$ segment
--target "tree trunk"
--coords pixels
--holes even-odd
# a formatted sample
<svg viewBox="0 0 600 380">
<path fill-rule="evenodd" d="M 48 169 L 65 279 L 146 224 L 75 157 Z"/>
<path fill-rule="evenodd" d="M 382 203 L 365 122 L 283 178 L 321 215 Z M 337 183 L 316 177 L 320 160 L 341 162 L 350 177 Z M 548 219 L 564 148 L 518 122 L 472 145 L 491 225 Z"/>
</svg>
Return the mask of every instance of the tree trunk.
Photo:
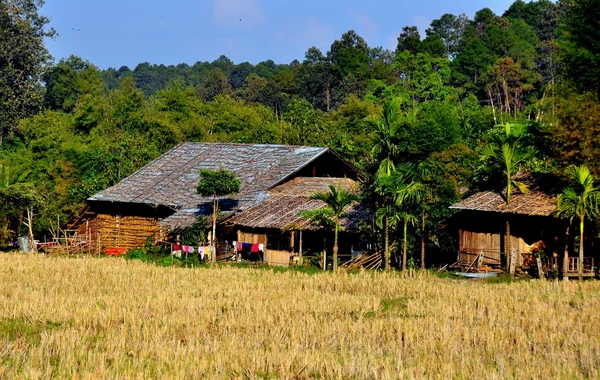
<svg viewBox="0 0 600 380">
<path fill-rule="evenodd" d="M 216 196 L 214 196 L 213 205 L 213 229 L 211 245 L 212 245 L 212 250 L 211 261 L 215 264 L 217 260 L 216 243 L 216 226 L 218 211 L 218 200 Z"/>
<path fill-rule="evenodd" d="M 510 222 L 507 218 L 506 222 L 505 239 L 505 245 L 506 267 L 506 271 L 510 273 L 511 264 L 511 250 L 512 246 L 511 241 L 511 235 Z"/>
<path fill-rule="evenodd" d="M 426 215 L 424 212 L 422 215 L 422 223 L 421 244 L 421 269 L 425 269 L 425 258 L 426 238 L 425 234 L 426 232 L 425 225 Z"/>
<path fill-rule="evenodd" d="M 579 254 L 578 273 L 580 282 L 581 281 L 583 281 L 584 253 L 584 220 L 585 216 L 581 214 L 580 219 L 580 235 Z"/>
<path fill-rule="evenodd" d="M 407 267 L 407 226 L 408 222 L 405 218 L 403 224 L 403 255 L 402 266 L 402 270 L 405 271 Z"/>
<path fill-rule="evenodd" d="M 336 272 L 338 267 L 338 262 L 337 264 L 338 258 L 338 241 L 339 223 L 339 219 L 337 218 L 336 217 L 334 235 L 333 256 L 333 271 Z"/>
<path fill-rule="evenodd" d="M 384 269 L 386 270 L 390 270 L 390 261 L 389 240 L 389 222 L 388 218 L 385 218 L 385 238 L 384 259 Z"/>
<path fill-rule="evenodd" d="M 27 215 L 27 222 L 26 226 L 28 227 L 28 231 L 30 248 L 30 252 L 34 253 L 37 251 L 37 247 L 34 241 L 34 237 L 32 229 L 33 221 L 33 210 L 31 207 L 27 207 L 26 211 Z"/>
</svg>

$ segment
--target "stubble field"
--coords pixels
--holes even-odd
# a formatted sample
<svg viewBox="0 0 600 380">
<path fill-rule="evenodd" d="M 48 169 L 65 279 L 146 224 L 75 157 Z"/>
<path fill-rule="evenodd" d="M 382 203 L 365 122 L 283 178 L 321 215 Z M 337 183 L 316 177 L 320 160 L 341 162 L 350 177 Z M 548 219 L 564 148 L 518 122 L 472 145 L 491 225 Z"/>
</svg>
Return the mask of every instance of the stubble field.
<svg viewBox="0 0 600 380">
<path fill-rule="evenodd" d="M 26 377 L 31 378 L 65 377 L 88 378 L 410 378 L 600 378 L 600 285 L 597 281 L 560 283 L 548 282 L 491 283 L 443 279 L 424 274 L 404 278 L 398 274 L 370 273 L 331 275 L 225 267 L 187 269 L 159 267 L 141 262 L 107 258 L 61 258 L 0 254 L 0 378 Z"/>
</svg>

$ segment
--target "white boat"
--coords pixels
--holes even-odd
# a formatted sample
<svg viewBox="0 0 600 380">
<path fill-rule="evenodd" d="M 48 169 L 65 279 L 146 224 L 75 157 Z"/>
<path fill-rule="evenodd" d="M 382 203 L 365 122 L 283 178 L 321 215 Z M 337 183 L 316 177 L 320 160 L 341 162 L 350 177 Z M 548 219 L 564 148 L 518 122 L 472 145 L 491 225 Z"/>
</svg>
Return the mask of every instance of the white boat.
<svg viewBox="0 0 600 380">
<path fill-rule="evenodd" d="M 469 278 L 482 278 L 495 277 L 499 274 L 497 272 L 479 273 L 455 272 L 454 275 Z"/>
</svg>

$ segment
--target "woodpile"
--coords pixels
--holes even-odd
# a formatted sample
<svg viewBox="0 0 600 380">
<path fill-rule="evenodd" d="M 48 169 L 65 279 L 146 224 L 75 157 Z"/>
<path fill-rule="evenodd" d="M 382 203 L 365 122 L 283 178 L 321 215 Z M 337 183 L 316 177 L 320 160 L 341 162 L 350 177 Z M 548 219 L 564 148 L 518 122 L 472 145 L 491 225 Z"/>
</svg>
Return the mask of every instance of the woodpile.
<svg viewBox="0 0 600 380">
<path fill-rule="evenodd" d="M 364 253 L 358 255 L 351 260 L 347 262 L 340 266 L 340 269 L 348 271 L 357 269 L 361 268 L 370 269 L 377 269 L 381 268 L 383 255 L 380 253 L 368 254 Z"/>
<path fill-rule="evenodd" d="M 99 214 L 97 217 L 96 233 L 99 244 L 102 248 L 117 247 L 132 249 L 142 247 L 149 236 L 155 242 L 158 240 L 161 230 L 158 219 L 134 216 L 127 216 L 123 217 L 104 214 Z"/>
</svg>

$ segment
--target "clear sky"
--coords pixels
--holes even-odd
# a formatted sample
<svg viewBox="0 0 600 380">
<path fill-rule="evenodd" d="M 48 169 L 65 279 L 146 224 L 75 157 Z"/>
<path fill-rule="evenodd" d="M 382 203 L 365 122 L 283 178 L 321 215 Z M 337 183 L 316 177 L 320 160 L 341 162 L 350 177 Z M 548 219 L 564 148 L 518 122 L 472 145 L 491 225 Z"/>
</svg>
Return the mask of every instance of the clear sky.
<svg viewBox="0 0 600 380">
<path fill-rule="evenodd" d="M 51 17 L 51 24 L 60 35 L 46 44 L 57 61 L 72 54 L 79 56 L 104 69 L 126 65 L 133 69 L 138 63 L 147 62 L 158 64 L 194 63 L 198 61 L 213 61 L 223 53 L 236 63 L 247 61 L 254 64 L 269 59 L 279 63 L 288 63 L 295 59 L 302 60 L 307 49 L 315 45 L 324 52 L 347 30 L 353 29 L 366 40 L 369 46 L 395 47 L 397 37 L 404 25 L 417 25 L 422 33 L 431 21 L 446 13 L 458 14 L 465 13 L 471 18 L 478 9 L 489 7 L 497 14 L 501 14 L 512 4 L 511 0 L 408 0 L 387 0 L 304 0 L 291 2 L 282 0 L 47 0 L 40 13 Z"/>
</svg>

